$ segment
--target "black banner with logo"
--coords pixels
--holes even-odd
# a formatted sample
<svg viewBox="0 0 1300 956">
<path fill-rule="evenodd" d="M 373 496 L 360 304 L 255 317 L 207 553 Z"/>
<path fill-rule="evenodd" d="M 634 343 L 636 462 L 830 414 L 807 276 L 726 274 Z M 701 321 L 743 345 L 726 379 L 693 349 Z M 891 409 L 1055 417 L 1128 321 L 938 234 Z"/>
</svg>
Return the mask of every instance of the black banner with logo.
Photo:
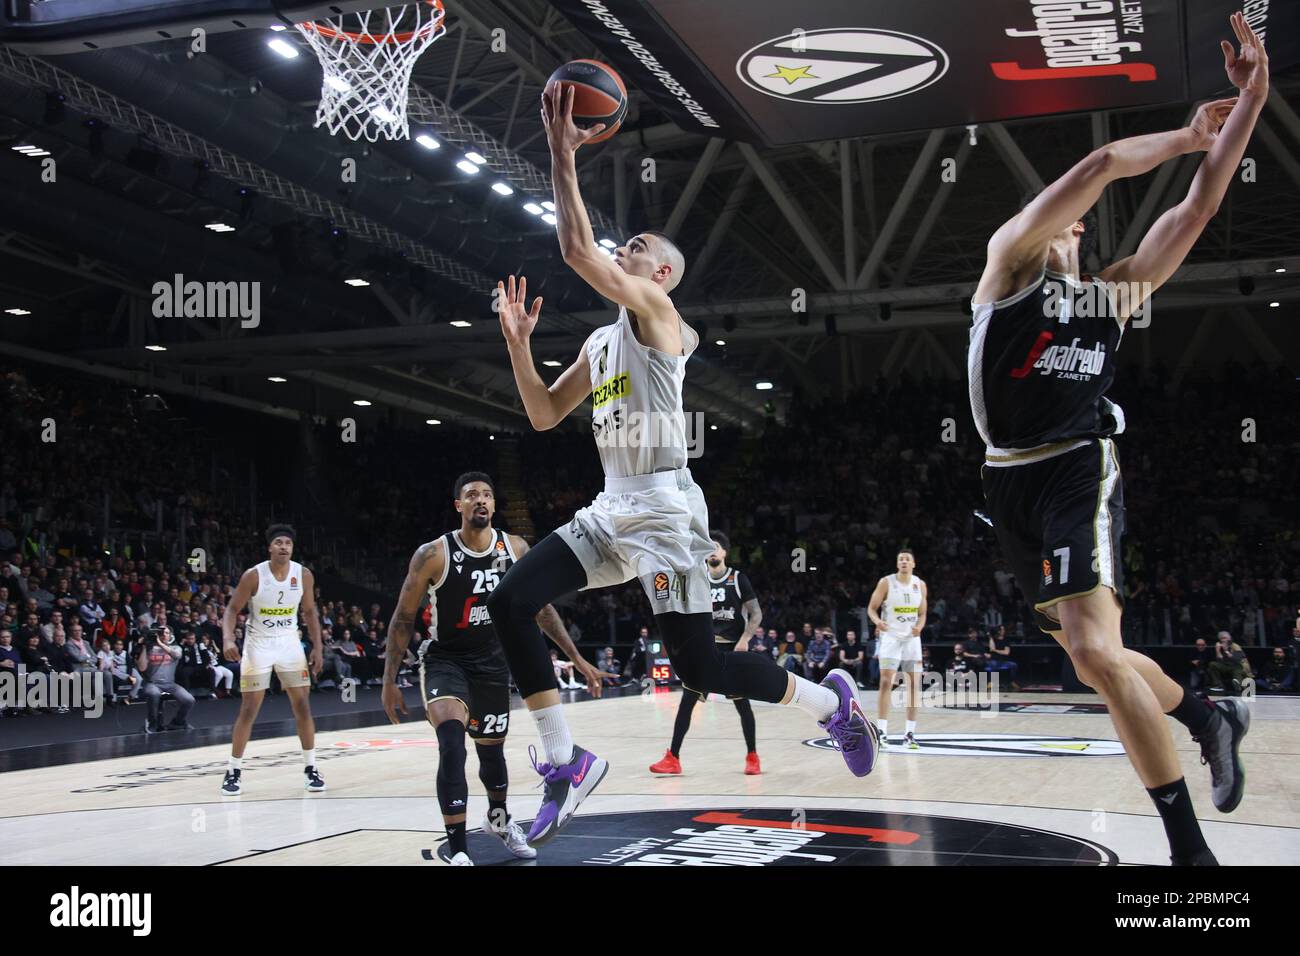
<svg viewBox="0 0 1300 956">
<path fill-rule="evenodd" d="M 753 0 L 558 0 L 556 6 L 594 41 L 626 79 L 671 114 L 682 128 L 770 146 L 1046 115 L 1184 101 L 1226 87 L 1219 39 L 1234 39 L 1227 15 L 1244 0 L 911 0 L 907 3 L 865 3 L 861 0 L 825 0 L 802 6 Z M 1246 0 L 1248 18 L 1265 29 L 1273 71 L 1300 60 L 1300 5 L 1272 0 Z"/>
</svg>

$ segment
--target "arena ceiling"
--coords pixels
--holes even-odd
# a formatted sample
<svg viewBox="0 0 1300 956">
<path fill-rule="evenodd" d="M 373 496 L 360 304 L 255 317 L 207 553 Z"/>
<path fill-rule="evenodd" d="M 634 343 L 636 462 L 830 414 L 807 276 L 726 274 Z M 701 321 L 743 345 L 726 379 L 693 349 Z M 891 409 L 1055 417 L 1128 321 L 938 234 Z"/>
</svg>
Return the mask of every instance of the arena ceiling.
<svg viewBox="0 0 1300 956">
<path fill-rule="evenodd" d="M 549 160 L 537 100 L 550 71 L 569 59 L 600 56 L 595 46 L 545 0 L 459 0 L 449 4 L 448 31 L 416 64 L 410 106 L 413 135 L 427 131 L 443 148 L 400 142 L 361 146 L 312 128 L 321 79 L 313 56 L 285 59 L 267 48 L 268 30 L 255 29 L 210 36 L 207 52 L 190 58 L 186 39 L 41 57 L 0 45 L 0 306 L 31 315 L 1 315 L 0 352 L 282 414 L 333 414 L 357 397 L 411 413 L 516 429 L 527 427 L 488 297 L 497 279 L 520 272 L 547 302 L 535 349 L 538 358 L 568 364 L 588 332 L 613 313 L 562 265 L 552 228 L 521 206 L 550 197 Z M 1027 191 L 1049 181 L 1100 142 L 1186 123 L 1186 106 L 1125 109 L 980 125 L 973 135 L 960 128 L 765 148 L 686 131 L 634 88 L 624 129 L 608 142 L 579 152 L 580 178 L 597 237 L 618 240 L 647 227 L 675 235 L 690 265 L 675 299 L 686 319 L 702 327 L 706 343 L 688 381 L 687 406 L 736 425 L 760 422 L 766 401 L 796 383 L 815 393 L 915 362 L 958 376 L 967 317 L 962 307 L 980 270 L 985 241 Z M 1259 351 L 1297 355 L 1295 334 L 1275 322 L 1300 300 L 1300 74 L 1274 74 L 1271 98 L 1250 149 L 1257 182 L 1235 186 L 1186 265 L 1157 300 L 1161 311 L 1230 314 L 1247 324 Z M 1194 155 L 1110 188 L 1101 208 L 1103 259 L 1125 255 L 1153 219 L 1183 194 L 1197 164 Z M 157 318 L 152 287 L 176 273 L 191 279 L 262 281 L 260 325 L 243 329 L 238 319 Z M 57 160 L 57 183 L 41 182 L 37 160 L 12 149 L 30 143 Z M 454 163 L 469 148 L 487 157 L 482 174 L 467 176 Z M 807 290 L 808 313 L 790 312 L 794 289 Z M 348 158 L 357 160 L 356 182 L 344 182 L 340 169 Z M 940 181 L 942 160 L 952 159 L 958 181 Z M 489 187 L 499 180 L 515 190 L 503 197 Z M 775 392 L 756 391 L 759 378 L 776 382 Z M 204 227 L 217 221 L 236 228 L 222 234 Z"/>
</svg>

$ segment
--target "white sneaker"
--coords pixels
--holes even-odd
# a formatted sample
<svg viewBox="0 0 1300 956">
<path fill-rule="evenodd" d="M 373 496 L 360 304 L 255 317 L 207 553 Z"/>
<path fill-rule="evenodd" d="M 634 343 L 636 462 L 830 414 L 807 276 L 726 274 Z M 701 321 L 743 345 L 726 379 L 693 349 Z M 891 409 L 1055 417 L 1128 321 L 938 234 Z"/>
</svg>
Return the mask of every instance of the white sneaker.
<svg viewBox="0 0 1300 956">
<path fill-rule="evenodd" d="M 526 835 L 519 824 L 510 819 L 504 829 L 498 829 L 491 824 L 490 814 L 485 813 L 481 826 L 483 832 L 494 835 L 501 839 L 510 853 L 515 857 L 521 859 L 536 859 L 537 851 L 528 845 Z"/>
<path fill-rule="evenodd" d="M 454 866 L 473 866 L 474 864 L 468 854 L 462 851 L 457 853 L 449 859 L 449 865 Z"/>
</svg>

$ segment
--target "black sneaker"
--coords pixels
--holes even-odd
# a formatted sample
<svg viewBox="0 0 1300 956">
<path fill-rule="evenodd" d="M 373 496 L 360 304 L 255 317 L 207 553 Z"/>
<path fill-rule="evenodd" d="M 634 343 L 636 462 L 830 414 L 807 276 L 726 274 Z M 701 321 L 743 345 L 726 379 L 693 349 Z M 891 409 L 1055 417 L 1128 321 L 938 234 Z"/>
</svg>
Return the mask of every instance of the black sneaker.
<svg viewBox="0 0 1300 956">
<path fill-rule="evenodd" d="M 165 726 L 165 731 L 191 731 L 195 729 L 194 726 L 186 721 L 174 721 Z"/>
<path fill-rule="evenodd" d="M 1250 722 L 1250 707 L 1243 701 L 1235 698 L 1216 701 L 1213 706 L 1216 713 L 1203 733 L 1192 738 L 1201 745 L 1201 763 L 1209 765 L 1212 778 L 1212 799 L 1217 809 L 1224 813 L 1231 813 L 1240 803 L 1244 792 L 1245 778 L 1244 767 L 1239 756 L 1240 743 L 1248 731 Z"/>
<path fill-rule="evenodd" d="M 310 792 L 318 792 L 325 791 L 327 788 L 325 783 L 315 766 L 304 767 L 305 781 L 305 789 Z"/>
<path fill-rule="evenodd" d="M 228 769 L 225 774 L 221 790 L 222 796 L 238 796 L 242 792 L 241 783 L 241 770 L 237 769 Z"/>
<path fill-rule="evenodd" d="M 163 729 L 160 721 L 156 720 L 146 720 L 145 729 L 144 731 L 147 735 L 161 733 Z"/>
<path fill-rule="evenodd" d="M 1215 857 L 1208 847 L 1190 856 L 1182 858 L 1178 857 L 1171 857 L 1171 866 L 1218 866 L 1220 865 Z"/>
</svg>

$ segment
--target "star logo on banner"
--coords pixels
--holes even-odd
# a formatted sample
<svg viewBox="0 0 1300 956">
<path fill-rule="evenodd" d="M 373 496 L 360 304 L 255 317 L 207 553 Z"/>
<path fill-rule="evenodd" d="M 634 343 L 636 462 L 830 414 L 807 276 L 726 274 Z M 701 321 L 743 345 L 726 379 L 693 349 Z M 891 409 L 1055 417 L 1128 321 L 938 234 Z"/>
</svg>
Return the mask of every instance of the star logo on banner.
<svg viewBox="0 0 1300 956">
<path fill-rule="evenodd" d="M 786 80 L 788 84 L 792 84 L 801 79 L 818 79 L 820 78 L 808 72 L 812 66 L 789 67 L 778 65 L 776 67 L 776 72 L 764 75 L 769 78 L 780 78 Z"/>
</svg>

